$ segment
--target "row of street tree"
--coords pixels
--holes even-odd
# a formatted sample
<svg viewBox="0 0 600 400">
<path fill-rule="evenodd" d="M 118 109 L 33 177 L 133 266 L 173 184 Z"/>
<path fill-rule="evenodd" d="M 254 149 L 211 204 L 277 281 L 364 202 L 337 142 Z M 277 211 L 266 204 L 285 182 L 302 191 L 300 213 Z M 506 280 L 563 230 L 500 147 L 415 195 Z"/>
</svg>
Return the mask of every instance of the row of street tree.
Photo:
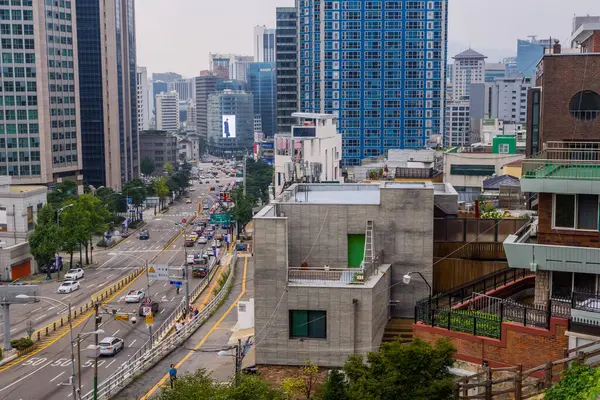
<svg viewBox="0 0 600 400">
<path fill-rule="evenodd" d="M 106 187 L 100 187 L 95 192 L 85 187 L 85 193 L 79 196 L 76 182 L 67 180 L 57 185 L 56 189 L 48 193 L 48 204 L 38 211 L 35 227 L 28 237 L 32 254 L 40 266 L 50 263 L 58 252 L 68 253 L 72 267 L 74 253 L 80 251 L 80 259 L 83 263 L 83 253 L 85 253 L 85 264 L 93 262 L 91 251 L 94 245 L 94 237 L 102 236 L 105 232 L 121 226 L 129 210 L 128 199 L 136 212 L 132 214 L 134 227 L 136 226 L 138 215 L 148 197 L 158 197 L 160 209 L 164 206 L 167 199 L 179 196 L 188 188 L 191 175 L 191 165 L 183 163 L 176 172 L 173 166 L 165 167 L 169 175 L 153 179 L 146 183 L 139 179 L 135 179 L 123 185 L 122 191 L 118 192 Z"/>
</svg>

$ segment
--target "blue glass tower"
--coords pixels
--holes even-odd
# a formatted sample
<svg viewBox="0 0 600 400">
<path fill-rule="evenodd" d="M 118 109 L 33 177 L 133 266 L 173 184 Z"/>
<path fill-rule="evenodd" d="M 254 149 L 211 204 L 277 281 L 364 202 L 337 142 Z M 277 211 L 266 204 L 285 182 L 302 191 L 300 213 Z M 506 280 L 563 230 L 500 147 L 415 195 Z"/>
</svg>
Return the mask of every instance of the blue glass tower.
<svg viewBox="0 0 600 400">
<path fill-rule="evenodd" d="M 262 123 L 263 134 L 267 137 L 273 137 L 276 132 L 277 125 L 276 114 L 276 100 L 277 95 L 276 90 L 276 76 L 275 63 L 269 62 L 263 62 L 261 63 L 251 63 L 249 68 L 248 79 L 250 91 L 253 95 L 254 99 L 254 110 L 255 116 L 260 116 Z"/>
<path fill-rule="evenodd" d="M 551 42 L 547 39 L 537 40 L 533 36 L 531 41 L 523 40 L 517 40 L 517 56 L 516 60 L 518 73 L 526 77 L 532 78 L 534 77 L 537 64 L 543 55 L 545 47 L 549 46 Z"/>
<path fill-rule="evenodd" d="M 339 130 L 343 137 L 343 162 L 345 166 L 360 165 L 362 159 L 385 154 L 388 149 L 409 148 L 423 148 L 431 136 L 442 133 L 445 68 L 447 61 L 447 12 L 448 0 L 418 1 L 396 0 L 299 0 L 299 93 L 301 111 L 337 113 L 339 117 Z"/>
</svg>

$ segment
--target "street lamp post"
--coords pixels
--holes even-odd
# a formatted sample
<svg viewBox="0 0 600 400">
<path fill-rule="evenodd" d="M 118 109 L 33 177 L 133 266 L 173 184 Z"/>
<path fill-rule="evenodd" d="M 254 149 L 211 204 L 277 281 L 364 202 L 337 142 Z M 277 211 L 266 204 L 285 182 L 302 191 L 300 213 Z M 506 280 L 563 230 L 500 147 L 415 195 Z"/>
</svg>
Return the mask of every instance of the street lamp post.
<svg viewBox="0 0 600 400">
<path fill-rule="evenodd" d="M 81 392 L 81 352 L 81 347 L 82 337 L 93 335 L 97 336 L 97 335 L 106 333 L 101 329 L 94 330 L 96 331 L 85 333 L 79 333 L 77 336 L 77 344 L 78 352 L 77 356 L 78 364 L 78 390 L 80 394 Z M 94 387 L 96 391 L 97 385 L 97 373 L 94 377 Z M 95 356 L 96 361 L 98 357 L 97 350 L 98 346 L 96 343 L 95 348 L 96 351 Z"/>
<path fill-rule="evenodd" d="M 184 256 L 183 270 L 184 288 L 184 298 L 186 309 L 189 307 L 189 285 L 188 274 L 187 253 L 187 249 L 185 245 L 185 225 L 182 223 L 176 223 L 182 230 L 182 235 L 184 243 L 183 242 Z"/>
<path fill-rule="evenodd" d="M 58 300 L 48 297 L 35 296 L 36 300 L 37 299 L 43 300 L 49 303 L 55 302 L 64 306 L 68 308 L 68 315 L 69 327 L 70 339 L 71 357 L 72 373 L 71 378 L 72 394 L 74 399 L 77 399 L 77 392 L 75 380 L 75 356 L 73 347 L 74 343 L 73 338 L 72 317 L 71 310 L 71 303 L 66 304 Z M 15 297 L 21 299 L 27 299 L 35 297 L 24 294 L 20 294 Z"/>
<path fill-rule="evenodd" d="M 432 304 L 432 288 L 431 286 L 426 279 L 420 272 L 416 271 L 415 272 L 411 272 L 407 273 L 403 276 L 403 283 L 405 284 L 409 284 L 411 280 L 411 275 L 416 274 L 420 276 L 427 286 L 429 290 L 428 304 L 430 317 L 431 319 L 433 315 Z"/>
<path fill-rule="evenodd" d="M 59 209 L 57 213 L 57 227 L 60 228 L 60 216 L 62 212 L 66 209 L 71 207 L 74 206 L 74 202 Z M 59 258 L 60 256 L 58 252 L 57 252 L 55 260 L 55 264 L 57 272 L 57 279 L 58 279 L 60 275 L 59 262 Z"/>
</svg>

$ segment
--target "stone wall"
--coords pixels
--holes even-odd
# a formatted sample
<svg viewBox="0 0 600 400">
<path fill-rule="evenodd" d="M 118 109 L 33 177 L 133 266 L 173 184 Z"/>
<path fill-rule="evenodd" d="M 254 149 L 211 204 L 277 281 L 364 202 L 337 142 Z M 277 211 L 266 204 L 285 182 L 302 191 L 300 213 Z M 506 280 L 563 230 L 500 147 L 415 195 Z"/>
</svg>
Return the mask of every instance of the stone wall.
<svg viewBox="0 0 600 400">
<path fill-rule="evenodd" d="M 550 271 L 539 270 L 536 271 L 535 284 L 535 293 L 534 300 L 535 304 L 539 304 L 546 305 L 550 297 Z"/>
</svg>

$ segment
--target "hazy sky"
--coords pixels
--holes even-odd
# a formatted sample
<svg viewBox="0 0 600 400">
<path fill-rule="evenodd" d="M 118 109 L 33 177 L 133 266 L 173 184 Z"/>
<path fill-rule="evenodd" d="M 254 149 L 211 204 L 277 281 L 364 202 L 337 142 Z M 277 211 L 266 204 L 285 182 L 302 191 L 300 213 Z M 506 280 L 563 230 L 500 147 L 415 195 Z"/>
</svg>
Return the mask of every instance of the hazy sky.
<svg viewBox="0 0 600 400">
<path fill-rule="evenodd" d="M 293 6 L 294 0 L 136 0 L 137 52 L 138 65 L 148 67 L 149 73 L 171 71 L 180 73 L 187 77 L 196 76 L 200 70 L 208 69 L 208 52 L 253 54 L 252 35 L 254 25 L 275 26 L 275 8 L 279 6 Z M 541 37 L 557 37 L 565 45 L 570 35 L 573 15 L 600 15 L 600 0 L 449 0 L 449 58 L 469 46 L 487 56 L 489 62 L 495 62 L 506 56 L 516 55 L 516 39 L 534 35 Z"/>
</svg>

